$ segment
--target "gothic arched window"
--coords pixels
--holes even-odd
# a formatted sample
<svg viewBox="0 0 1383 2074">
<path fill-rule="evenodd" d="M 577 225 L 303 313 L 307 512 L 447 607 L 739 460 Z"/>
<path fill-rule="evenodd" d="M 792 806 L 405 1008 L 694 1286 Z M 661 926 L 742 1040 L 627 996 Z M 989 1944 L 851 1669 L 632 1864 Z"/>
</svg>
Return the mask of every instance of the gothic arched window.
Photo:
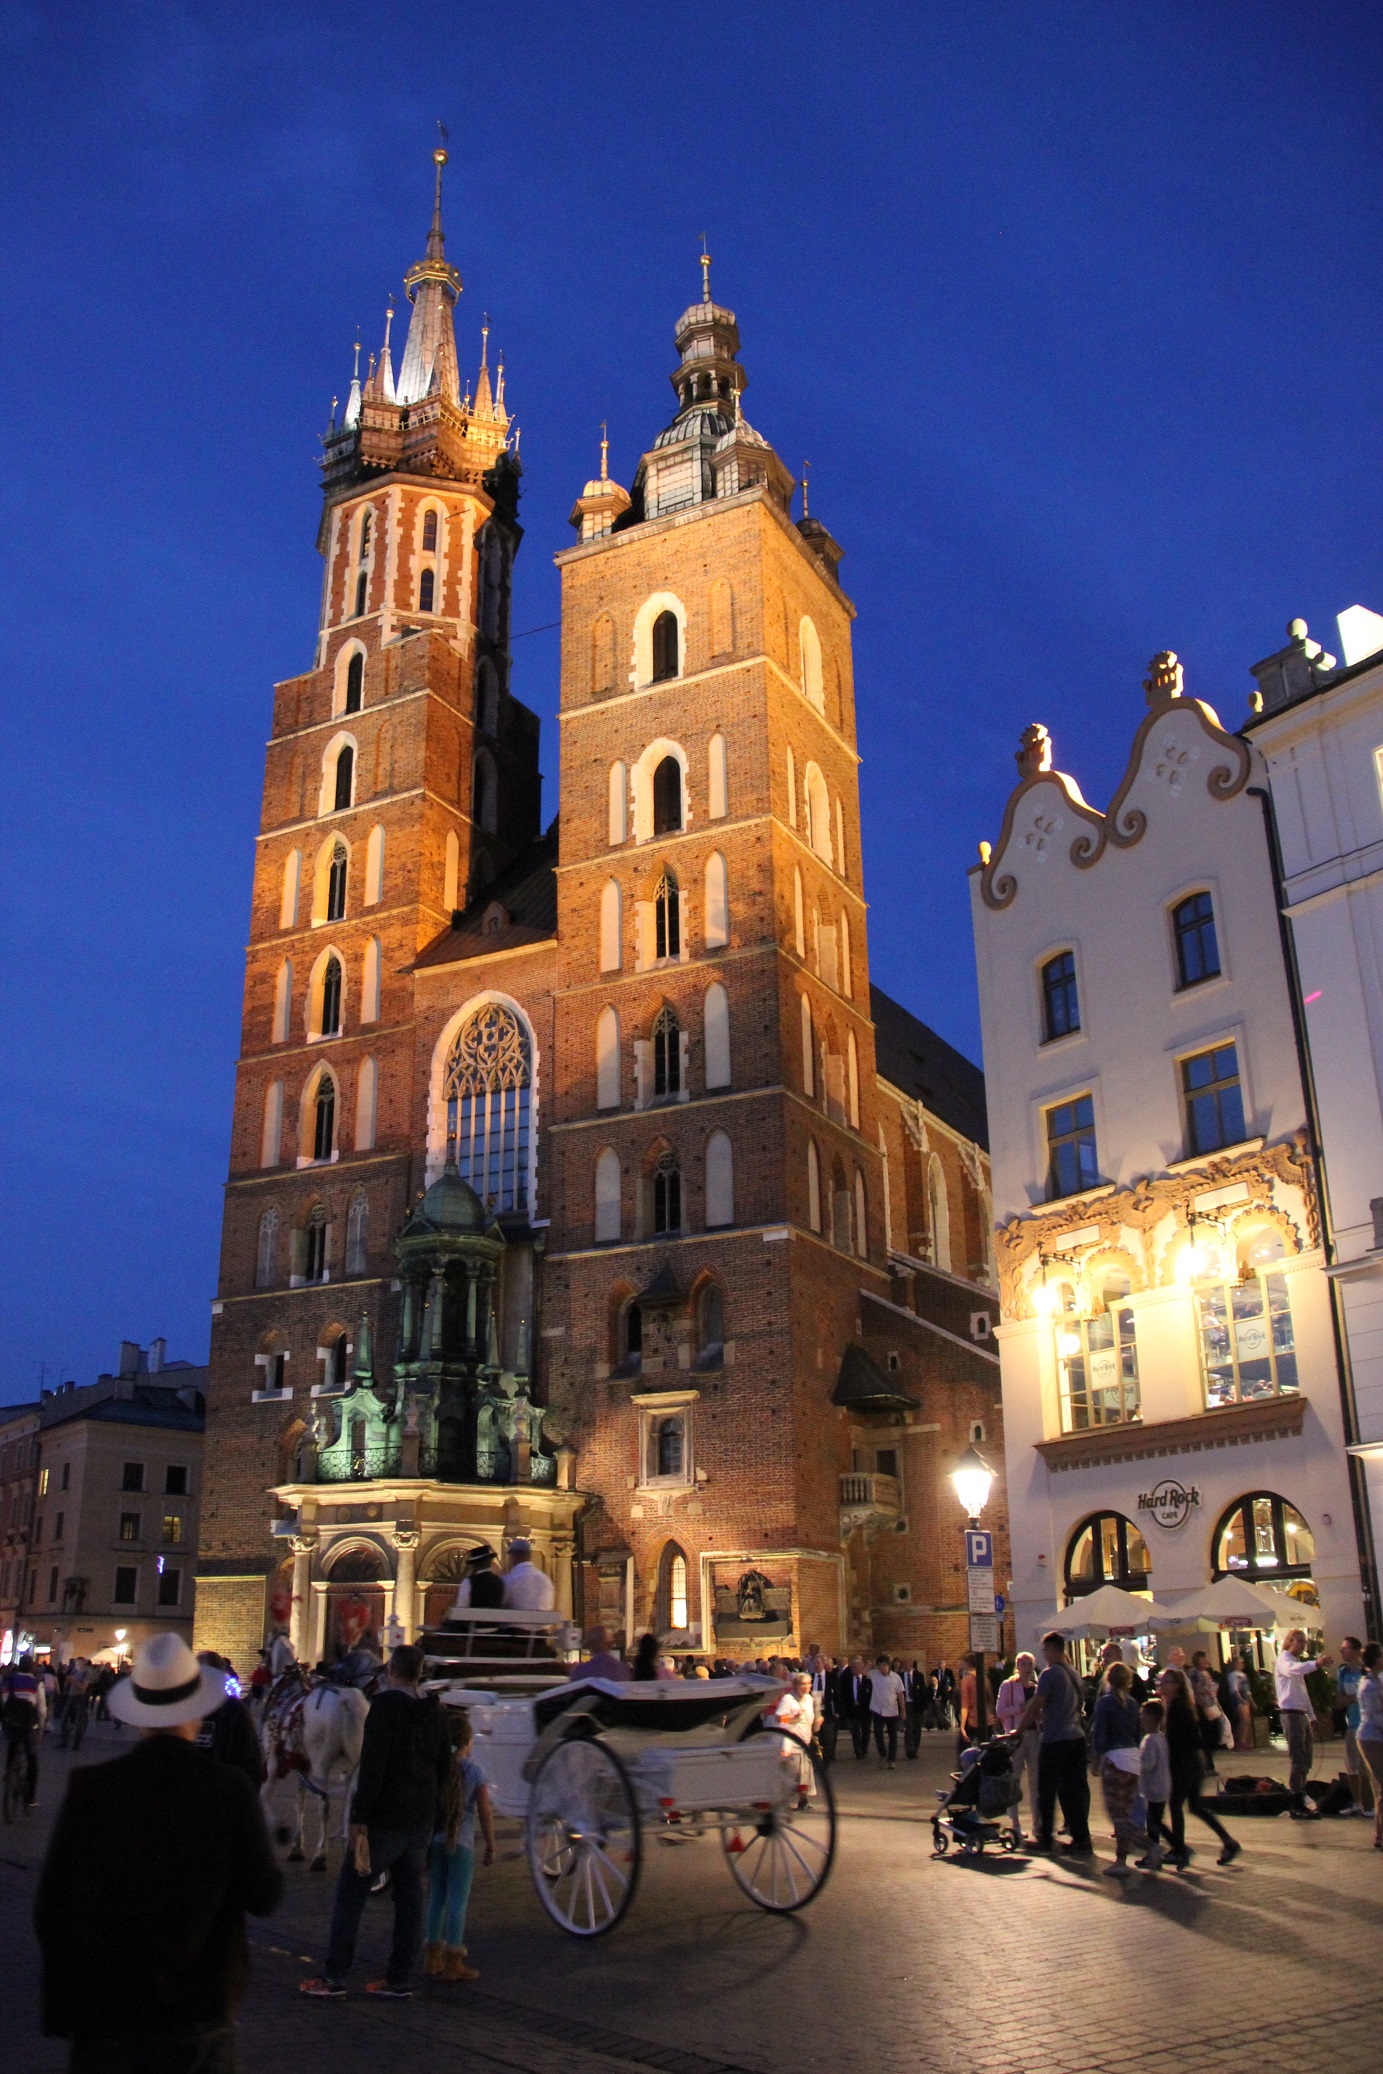
<svg viewBox="0 0 1383 2074">
<path fill-rule="evenodd" d="M 351 1274 L 362 1274 L 366 1271 L 368 1252 L 368 1200 L 363 1190 L 359 1191 L 352 1200 L 348 1216 L 346 1252 L 346 1273 Z"/>
<path fill-rule="evenodd" d="M 334 848 L 329 872 L 326 920 L 333 921 L 342 919 L 346 913 L 347 854 L 344 845 L 338 842 Z"/>
<path fill-rule="evenodd" d="M 680 668 L 680 632 L 677 617 L 671 610 L 663 610 L 655 620 L 652 631 L 652 681 L 657 682 L 677 678 Z"/>
<path fill-rule="evenodd" d="M 362 706 L 363 692 L 363 655 L 358 649 L 352 656 L 348 665 L 347 671 L 345 705 L 344 709 L 347 714 L 359 712 Z"/>
<path fill-rule="evenodd" d="M 304 1255 L 305 1279 L 310 1282 L 318 1282 L 324 1279 L 327 1271 L 326 1250 L 327 1231 L 324 1207 L 319 1203 L 313 1207 L 306 1225 Z"/>
<path fill-rule="evenodd" d="M 677 1095 L 681 1088 L 681 1031 L 676 1015 L 670 1007 L 664 1007 L 655 1018 L 653 1029 L 654 1057 L 654 1090 L 657 1097 Z"/>
<path fill-rule="evenodd" d="M 340 751 L 336 762 L 333 812 L 348 810 L 352 804 L 354 757 L 354 749 L 347 743 Z"/>
<path fill-rule="evenodd" d="M 434 608 L 435 574 L 431 567 L 424 569 L 421 574 L 419 588 L 419 611 L 425 614 L 431 614 Z"/>
<path fill-rule="evenodd" d="M 422 542 L 423 552 L 436 552 L 438 538 L 438 514 L 434 507 L 425 513 L 423 525 Z"/>
<path fill-rule="evenodd" d="M 330 1074 L 324 1072 L 319 1081 L 315 1098 L 313 1156 L 317 1160 L 330 1160 L 334 1148 L 335 1130 L 335 1084 Z"/>
<path fill-rule="evenodd" d="M 273 1286 L 276 1274 L 279 1230 L 279 1211 L 271 1206 L 263 1212 L 259 1223 L 255 1283 L 259 1289 Z"/>
<path fill-rule="evenodd" d="M 341 1008 L 342 974 L 339 961 L 334 954 L 329 957 L 323 974 L 322 987 L 320 1031 L 321 1036 L 331 1036 L 339 1033 Z"/>
<path fill-rule="evenodd" d="M 490 1210 L 502 1214 L 528 1208 L 531 1049 L 527 1031 L 511 1010 L 494 1002 L 480 1009 L 459 1031 L 446 1062 L 443 1091 L 447 1106 L 447 1146 L 462 1175 Z"/>
<path fill-rule="evenodd" d="M 682 1229 L 681 1178 L 675 1155 L 670 1149 L 659 1157 L 653 1178 L 653 1225 L 655 1235 L 678 1233 Z"/>
<path fill-rule="evenodd" d="M 718 1283 L 709 1280 L 703 1286 L 698 1299 L 696 1310 L 698 1348 L 694 1363 L 698 1369 L 719 1368 L 723 1363 L 725 1331 L 723 1291 Z"/>
<path fill-rule="evenodd" d="M 680 957 L 680 896 L 676 878 L 671 870 L 665 870 L 655 890 L 655 956 L 659 959 Z"/>
<path fill-rule="evenodd" d="M 664 757 L 656 767 L 653 779 L 654 835 L 682 832 L 683 823 L 682 770 L 677 758 L 669 755 Z M 664 618 L 672 619 L 670 614 L 664 614 Z"/>
</svg>

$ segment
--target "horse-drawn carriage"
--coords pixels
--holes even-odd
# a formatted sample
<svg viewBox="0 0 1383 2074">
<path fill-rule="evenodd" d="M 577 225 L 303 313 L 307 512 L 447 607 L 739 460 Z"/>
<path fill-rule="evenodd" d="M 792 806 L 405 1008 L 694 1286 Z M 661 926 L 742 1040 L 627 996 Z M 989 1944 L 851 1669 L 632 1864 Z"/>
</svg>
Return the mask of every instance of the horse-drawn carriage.
<svg viewBox="0 0 1383 2074">
<path fill-rule="evenodd" d="M 574 1936 L 594 1937 L 614 1929 L 634 1898 L 647 1837 L 676 1841 L 717 1834 L 730 1871 L 747 1898 L 769 1912 L 790 1913 L 811 1902 L 827 1879 L 835 1848 L 835 1811 L 827 1773 L 803 1743 L 767 1718 L 783 1686 L 764 1677 L 632 1683 L 570 1675 L 552 1650 L 560 1625 L 554 1615 L 457 1614 L 427 1638 L 430 1688 L 447 1704 L 469 1708 L 477 1758 L 485 1771 L 497 1813 L 524 1821 L 527 1862 L 538 1896 L 554 1922 Z"/>
</svg>

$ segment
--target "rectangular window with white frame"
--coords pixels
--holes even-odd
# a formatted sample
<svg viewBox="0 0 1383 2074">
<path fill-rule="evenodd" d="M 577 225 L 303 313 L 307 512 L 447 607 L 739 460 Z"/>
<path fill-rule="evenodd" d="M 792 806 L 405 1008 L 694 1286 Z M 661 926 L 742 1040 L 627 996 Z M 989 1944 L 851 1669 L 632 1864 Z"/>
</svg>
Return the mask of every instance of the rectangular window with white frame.
<svg viewBox="0 0 1383 2074">
<path fill-rule="evenodd" d="M 639 1418 L 639 1487 L 671 1489 L 691 1487 L 695 1480 L 693 1452 L 693 1409 L 697 1393 L 678 1392 L 634 1399 Z"/>
<path fill-rule="evenodd" d="M 1053 1199 L 1074 1195 L 1097 1185 L 1099 1178 L 1093 1096 L 1088 1091 L 1046 1110 L 1049 1197 Z"/>
<path fill-rule="evenodd" d="M 1185 1120 L 1186 1155 L 1189 1159 L 1244 1142 L 1247 1135 L 1237 1045 L 1232 1040 L 1180 1060 L 1180 1070 Z"/>
</svg>

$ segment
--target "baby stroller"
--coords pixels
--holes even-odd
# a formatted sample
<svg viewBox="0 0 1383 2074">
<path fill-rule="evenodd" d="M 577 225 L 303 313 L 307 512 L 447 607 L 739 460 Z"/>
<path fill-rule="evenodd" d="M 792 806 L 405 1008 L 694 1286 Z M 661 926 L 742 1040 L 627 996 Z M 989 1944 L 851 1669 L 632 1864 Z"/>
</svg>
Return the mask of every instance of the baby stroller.
<svg viewBox="0 0 1383 2074">
<path fill-rule="evenodd" d="M 986 1844 L 996 1844 L 1009 1853 L 1017 1848 L 1019 1832 L 1011 1812 L 1022 1798 L 1021 1780 L 1014 1775 L 1012 1759 L 1017 1747 L 1016 1739 L 997 1737 L 983 1747 L 965 1749 L 951 1790 L 937 1792 L 940 1805 L 933 1820 L 934 1855 L 945 1855 L 953 1840 L 961 1852 L 982 1853 Z"/>
</svg>

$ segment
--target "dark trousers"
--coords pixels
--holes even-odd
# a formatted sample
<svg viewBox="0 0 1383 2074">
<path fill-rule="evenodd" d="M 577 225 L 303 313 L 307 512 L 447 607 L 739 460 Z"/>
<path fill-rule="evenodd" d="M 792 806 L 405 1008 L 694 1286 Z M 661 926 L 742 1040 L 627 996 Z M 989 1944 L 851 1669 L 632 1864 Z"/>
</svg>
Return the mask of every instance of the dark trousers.
<svg viewBox="0 0 1383 2074">
<path fill-rule="evenodd" d="M 862 1759 L 867 1755 L 869 1744 L 869 1715 L 863 1711 L 848 1716 L 853 1751 L 856 1759 Z"/>
<path fill-rule="evenodd" d="M 234 2023 L 196 2025 L 174 2032 L 150 2034 L 138 2040 L 81 2038 L 73 2041 L 69 2063 L 69 2074 L 236 2074 L 238 2064 Z"/>
<path fill-rule="evenodd" d="M 817 1740 L 823 1764 L 829 1766 L 835 1759 L 839 1730 L 839 1721 L 834 1717 L 828 1717 L 823 1719 L 817 1732 Z"/>
<path fill-rule="evenodd" d="M 1085 1738 L 1081 1737 L 1041 1744 L 1038 1762 L 1039 1844 L 1049 1845 L 1053 1840 L 1054 1816 L 1058 1800 L 1072 1844 L 1087 1849 L 1091 1843 L 1089 1828 L 1090 1796 Z"/>
<path fill-rule="evenodd" d="M 325 1971 L 328 1978 L 343 1984 L 351 1970 L 361 1917 L 373 1883 L 382 1872 L 391 1871 L 394 1914 L 394 1937 L 386 1974 L 391 1986 L 408 1986 L 422 1940 L 423 1881 L 430 1831 L 413 1834 L 370 1830 L 370 1873 L 357 1873 L 353 1854 L 349 1852 L 341 1867 L 333 1907 Z"/>
<path fill-rule="evenodd" d="M 1171 1831 L 1162 1823 L 1166 1804 L 1158 1801 L 1147 1801 L 1146 1806 L 1146 1832 L 1150 1850 L 1155 1849 L 1164 1836 L 1171 1841 Z"/>
<path fill-rule="evenodd" d="M 896 1715 L 887 1717 L 872 1712 L 871 1717 L 875 1745 L 881 1758 L 885 1757 L 885 1736 L 887 1740 L 887 1761 L 891 1764 L 896 1761 L 898 1741 L 898 1719 Z"/>
<path fill-rule="evenodd" d="M 906 1759 L 917 1759 L 923 1725 L 923 1709 L 919 1706 L 909 1706 L 907 1713 L 904 1734 L 904 1747 Z"/>
<path fill-rule="evenodd" d="M 1169 1807 L 1171 1846 L 1174 1855 L 1181 1855 L 1186 1851 L 1185 1832 L 1185 1809 L 1187 1808 L 1212 1830 L 1223 1845 L 1228 1846 L 1233 1840 L 1218 1818 L 1205 1806 L 1198 1789 L 1189 1792 L 1180 1790 L 1174 1781 Z"/>
<path fill-rule="evenodd" d="M 25 1767 L 25 1800 L 31 1807 L 37 1798 L 38 1768 L 38 1731 L 35 1727 L 27 1729 L 13 1729 L 6 1732 L 6 1746 L 5 1757 L 8 1764 L 8 1745 L 17 1744 L 23 1756 Z"/>
</svg>

